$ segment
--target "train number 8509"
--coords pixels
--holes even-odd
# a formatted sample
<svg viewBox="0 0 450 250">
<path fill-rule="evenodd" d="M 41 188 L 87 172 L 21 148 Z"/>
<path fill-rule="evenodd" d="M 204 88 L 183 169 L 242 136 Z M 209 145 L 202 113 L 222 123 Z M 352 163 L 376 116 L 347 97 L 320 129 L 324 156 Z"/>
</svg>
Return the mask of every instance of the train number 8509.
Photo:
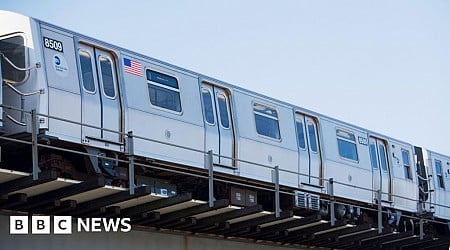
<svg viewBox="0 0 450 250">
<path fill-rule="evenodd" d="M 63 43 L 59 41 L 45 37 L 43 37 L 44 45 L 45 48 L 48 48 L 59 52 L 63 52 Z"/>
</svg>

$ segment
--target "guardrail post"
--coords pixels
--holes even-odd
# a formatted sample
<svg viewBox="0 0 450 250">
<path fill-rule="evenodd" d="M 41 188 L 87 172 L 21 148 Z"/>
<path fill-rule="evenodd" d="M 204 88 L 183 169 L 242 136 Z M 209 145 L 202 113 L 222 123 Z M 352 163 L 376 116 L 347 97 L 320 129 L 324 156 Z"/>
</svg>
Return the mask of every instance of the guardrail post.
<svg viewBox="0 0 450 250">
<path fill-rule="evenodd" d="M 279 166 L 275 166 L 274 170 L 274 174 L 275 192 L 275 212 L 276 218 L 279 218 L 280 216 L 280 194 L 279 177 Z"/>
<path fill-rule="evenodd" d="M 331 226 L 335 226 L 336 219 L 335 216 L 335 205 L 334 188 L 334 180 L 335 179 L 331 178 L 329 180 L 328 192 L 330 197 L 330 220 Z"/>
<path fill-rule="evenodd" d="M 378 206 L 378 233 L 381 234 L 382 232 L 382 201 L 381 203 L 382 195 L 382 191 L 380 188 L 377 192 Z"/>
<path fill-rule="evenodd" d="M 38 126 L 36 110 L 34 108 L 31 112 L 31 120 L 32 148 L 32 169 L 33 180 L 38 180 L 39 175 L 38 177 L 40 171 L 38 163 Z"/>
<path fill-rule="evenodd" d="M 420 218 L 419 224 L 420 228 L 419 226 L 420 231 L 419 232 L 420 240 L 423 240 L 424 236 L 423 224 L 424 222 L 423 218 Z"/>
<path fill-rule="evenodd" d="M 129 174 L 128 172 L 129 178 L 129 191 L 130 195 L 134 195 L 135 191 L 135 180 L 134 161 L 134 146 L 133 133 L 134 132 L 130 131 L 127 133 L 127 137 L 126 139 L 128 156 L 129 164 Z"/>
<path fill-rule="evenodd" d="M 209 200 L 209 207 L 213 207 L 214 205 L 214 193 L 213 166 L 213 151 L 211 150 L 209 150 L 205 156 L 205 168 L 208 169 L 208 176 Z"/>
</svg>

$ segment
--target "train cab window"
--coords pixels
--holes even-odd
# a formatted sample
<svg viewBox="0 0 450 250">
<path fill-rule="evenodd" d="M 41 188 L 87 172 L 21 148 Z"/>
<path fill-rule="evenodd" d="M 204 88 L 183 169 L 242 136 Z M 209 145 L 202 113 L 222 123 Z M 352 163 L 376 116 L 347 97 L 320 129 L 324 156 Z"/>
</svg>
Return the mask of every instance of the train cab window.
<svg viewBox="0 0 450 250">
<path fill-rule="evenodd" d="M 355 135 L 352 133 L 339 129 L 337 129 L 336 132 L 338 145 L 339 155 L 344 158 L 355 161 L 358 161 L 358 156 L 356 144 Z"/>
<path fill-rule="evenodd" d="M 158 107 L 169 110 L 177 112 L 181 112 L 180 90 L 179 89 L 178 81 L 175 77 L 171 76 L 151 70 L 147 70 L 146 73 L 151 104 Z"/>
<path fill-rule="evenodd" d="M 202 93 L 203 103 L 204 114 L 205 120 L 208 124 L 213 125 L 215 124 L 214 112 L 213 107 L 212 99 L 210 91 L 207 89 L 202 89 Z"/>
<path fill-rule="evenodd" d="M 95 86 L 91 56 L 87 51 L 80 50 L 79 53 L 80 66 L 81 68 L 82 80 L 83 86 L 86 91 L 91 93 L 95 92 Z"/>
<path fill-rule="evenodd" d="M 435 160 L 436 175 L 438 180 L 438 186 L 443 189 L 445 189 L 444 181 L 443 177 L 442 168 L 442 162 L 438 160 Z"/>
<path fill-rule="evenodd" d="M 26 58 L 26 51 L 24 43 L 24 37 L 20 35 L 15 35 L 4 38 L 0 38 L 0 53 L 4 56 L 0 56 L 1 60 L 1 68 L 2 72 L 3 80 L 12 83 L 20 83 L 24 81 L 26 77 L 26 71 L 20 70 L 15 69 L 11 64 L 13 64 L 20 68 L 25 68 Z"/>
<path fill-rule="evenodd" d="M 220 118 L 221 126 L 227 129 L 229 128 L 229 119 L 228 108 L 227 99 L 223 94 L 219 94 L 217 98 L 218 100 L 218 106 Z"/>
<path fill-rule="evenodd" d="M 281 139 L 280 135 L 277 110 L 263 105 L 258 104 L 254 104 L 254 113 L 256 126 L 256 130 L 258 134 L 264 136 L 279 140 Z"/>
<path fill-rule="evenodd" d="M 298 147 L 302 149 L 306 149 L 306 145 L 304 129 L 303 121 L 299 120 L 296 120 L 297 135 L 298 143 Z"/>
<path fill-rule="evenodd" d="M 104 93 L 106 97 L 114 99 L 116 97 L 114 79 L 114 74 L 113 70 L 112 61 L 108 58 L 100 55 L 99 60 L 101 73 L 101 77 L 103 88 Z"/>
<path fill-rule="evenodd" d="M 402 157 L 404 169 L 405 180 L 406 179 L 412 180 L 411 172 L 410 155 L 408 150 L 406 150 L 402 149 Z"/>
</svg>

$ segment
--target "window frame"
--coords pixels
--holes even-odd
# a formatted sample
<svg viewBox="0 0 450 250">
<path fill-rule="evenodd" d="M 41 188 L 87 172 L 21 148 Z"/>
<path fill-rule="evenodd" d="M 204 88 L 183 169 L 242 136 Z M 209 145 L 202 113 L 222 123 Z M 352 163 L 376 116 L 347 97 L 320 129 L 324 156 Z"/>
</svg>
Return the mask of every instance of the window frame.
<svg viewBox="0 0 450 250">
<path fill-rule="evenodd" d="M 149 101 L 151 107 L 162 111 L 182 116 L 183 112 L 183 104 L 181 91 L 180 82 L 179 78 L 174 74 L 164 71 L 155 69 L 148 67 L 146 67 L 144 72 L 147 85 L 147 90 Z M 151 85 L 173 91 L 178 93 L 178 95 L 180 103 L 180 111 L 178 111 L 159 106 L 152 103 L 149 87 Z M 147 71 L 151 71 L 171 77 L 175 78 L 175 81 L 176 79 L 178 85 L 178 89 L 156 82 L 149 80 L 147 76 Z"/>
<path fill-rule="evenodd" d="M 97 72 L 97 74 L 100 78 L 101 82 L 101 90 L 104 96 L 109 99 L 114 100 L 116 99 L 118 95 L 117 84 L 117 79 L 116 75 L 115 68 L 114 60 L 109 56 L 104 54 L 100 54 L 97 58 L 98 68 L 100 72 Z M 103 76 L 103 71 L 101 65 L 101 58 L 103 58 L 107 59 L 110 63 L 111 65 L 113 86 L 114 90 L 114 96 L 107 95 L 105 91 L 104 81 Z"/>
<path fill-rule="evenodd" d="M 17 36 L 23 37 L 24 55 L 24 68 L 30 67 L 29 66 L 30 61 L 29 56 L 28 41 L 26 36 L 25 33 L 21 32 L 17 32 L 17 33 L 8 34 L 4 36 L 0 36 L 0 40 L 3 40 Z M 26 82 L 28 79 L 30 74 L 30 70 L 24 70 L 25 74 L 22 80 L 18 82 L 14 81 L 10 79 L 1 79 L 4 81 L 13 85 L 19 85 Z"/>
<path fill-rule="evenodd" d="M 87 50 L 82 48 L 79 48 L 78 51 L 78 59 L 80 67 L 80 72 L 82 84 L 83 89 L 86 93 L 93 94 L 93 95 L 97 93 L 98 84 L 96 84 L 95 77 L 97 77 L 94 71 L 95 64 L 94 66 L 91 53 Z M 94 91 L 91 91 L 85 88 L 82 66 L 81 61 L 81 57 L 80 59 L 81 52 L 88 54 L 90 56 L 90 60 L 92 72 L 92 75 L 94 83 Z"/>
<path fill-rule="evenodd" d="M 276 107 L 272 105 L 268 105 L 261 102 L 253 101 L 252 104 L 253 118 L 254 124 L 254 128 L 257 135 L 263 138 L 278 142 L 282 141 L 280 125 L 279 120 L 280 120 L 278 115 L 279 113 L 277 107 Z M 276 138 L 269 136 L 264 135 L 259 133 L 257 128 L 256 115 L 259 115 L 276 121 L 278 126 L 278 134 L 279 138 Z M 274 110 L 276 113 L 276 118 L 272 116 L 265 114 L 261 112 L 255 111 L 255 106 L 258 105 Z"/>
<path fill-rule="evenodd" d="M 359 158 L 358 147 L 356 141 L 356 137 L 355 133 L 343 128 L 336 127 L 335 129 L 336 135 L 336 140 L 339 158 L 350 161 L 355 163 L 359 163 Z M 342 155 L 341 154 L 339 145 L 339 140 L 350 143 L 353 143 L 354 145 L 356 156 L 357 159 L 356 160 L 352 158 L 348 158 Z M 338 131 L 340 131 L 353 135 L 354 139 L 354 141 L 352 141 L 349 139 L 339 136 Z"/>
</svg>

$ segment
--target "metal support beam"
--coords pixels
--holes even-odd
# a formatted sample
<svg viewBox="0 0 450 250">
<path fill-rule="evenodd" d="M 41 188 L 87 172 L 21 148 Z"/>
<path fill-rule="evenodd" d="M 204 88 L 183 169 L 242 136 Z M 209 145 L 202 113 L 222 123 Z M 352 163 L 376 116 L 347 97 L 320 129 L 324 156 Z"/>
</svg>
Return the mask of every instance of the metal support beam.
<svg viewBox="0 0 450 250">
<path fill-rule="evenodd" d="M 20 209 L 27 210 L 31 210 L 38 207 L 42 206 L 48 203 L 52 203 L 57 200 L 77 194 L 90 191 L 104 186 L 105 182 L 103 176 L 95 179 L 88 181 L 83 182 L 58 189 L 50 191 L 37 195 L 28 198 L 28 201 L 22 206 L 17 207 Z"/>
<path fill-rule="evenodd" d="M 211 150 L 209 150 L 207 154 L 205 156 L 205 168 L 208 169 L 208 177 L 209 199 L 208 198 L 209 206 L 211 209 L 214 205 L 214 189 L 213 162 L 213 151 Z"/>
<path fill-rule="evenodd" d="M 258 226 L 256 231 L 262 235 L 265 235 L 283 231 L 283 233 L 286 229 L 295 227 L 302 226 L 320 221 L 322 219 L 320 215 L 313 215 L 299 219 L 292 220 L 285 222 L 280 223 L 270 226 L 264 227 Z"/>
<path fill-rule="evenodd" d="M 172 197 L 159 199 L 154 201 L 142 204 L 125 209 L 121 211 L 121 216 L 126 217 L 130 217 L 141 214 L 150 212 L 157 209 L 170 206 L 189 201 L 193 198 L 191 193 L 183 193 Z"/>
<path fill-rule="evenodd" d="M 124 191 L 91 200 L 82 203 L 78 205 L 74 211 L 69 214 L 76 215 L 81 215 L 85 213 L 91 212 L 91 211 L 100 209 L 103 207 L 135 198 L 150 194 L 151 192 L 149 186 L 142 186 L 137 188 L 135 194 L 131 196 L 129 193 Z"/>
<path fill-rule="evenodd" d="M 36 111 L 34 108 L 31 112 L 31 124 L 32 144 L 32 166 L 33 170 L 32 172 L 33 176 L 33 180 L 37 180 L 39 176 L 38 177 L 40 170 L 39 171 L 38 158 L 38 123 L 37 118 Z"/>
<path fill-rule="evenodd" d="M 335 205 L 334 188 L 334 180 L 335 179 L 331 178 L 329 180 L 328 192 L 330 197 L 330 222 L 331 226 L 335 226 L 336 221 L 335 214 Z"/>
<path fill-rule="evenodd" d="M 222 199 L 224 200 L 218 200 L 214 202 L 214 206 L 210 208 L 209 204 L 203 204 L 184 209 L 177 211 L 165 214 L 160 218 L 160 220 L 155 223 L 152 223 L 152 226 L 167 226 L 168 224 L 175 225 L 182 223 L 183 223 L 182 219 L 198 214 L 204 213 L 210 211 L 226 207 L 229 205 L 229 200 L 228 200 Z"/>
<path fill-rule="evenodd" d="M 34 176 L 27 176 L 20 178 L 8 181 L 0 184 L 0 195 L 4 195 L 34 186 L 56 180 L 58 177 L 58 173 L 55 171 L 49 170 L 51 171 L 45 171 L 38 175 L 41 177 L 36 180 L 35 181 Z"/>
<path fill-rule="evenodd" d="M 127 134 L 126 142 L 127 146 L 128 159 L 129 163 L 129 174 L 128 172 L 129 178 L 129 193 L 130 195 L 134 195 L 135 191 L 135 180 L 134 161 L 134 147 L 133 132 L 131 131 L 130 130 Z"/>
<path fill-rule="evenodd" d="M 381 202 L 382 196 L 382 192 L 380 188 L 377 192 L 378 206 L 378 233 L 381 234 L 383 229 L 382 222 L 382 200 Z"/>
<path fill-rule="evenodd" d="M 256 204 L 255 206 L 234 210 L 204 218 L 198 220 L 194 217 L 190 217 L 186 224 L 185 224 L 175 228 L 179 229 L 197 231 L 206 228 L 210 226 L 216 228 L 218 227 L 221 222 L 225 223 L 226 220 L 229 220 L 234 218 L 241 217 L 251 214 L 262 212 L 262 206 Z"/>
<path fill-rule="evenodd" d="M 276 218 L 279 218 L 280 216 L 280 194 L 279 177 L 279 166 L 275 166 L 274 170 L 274 174 L 275 192 L 275 214 Z"/>
</svg>

